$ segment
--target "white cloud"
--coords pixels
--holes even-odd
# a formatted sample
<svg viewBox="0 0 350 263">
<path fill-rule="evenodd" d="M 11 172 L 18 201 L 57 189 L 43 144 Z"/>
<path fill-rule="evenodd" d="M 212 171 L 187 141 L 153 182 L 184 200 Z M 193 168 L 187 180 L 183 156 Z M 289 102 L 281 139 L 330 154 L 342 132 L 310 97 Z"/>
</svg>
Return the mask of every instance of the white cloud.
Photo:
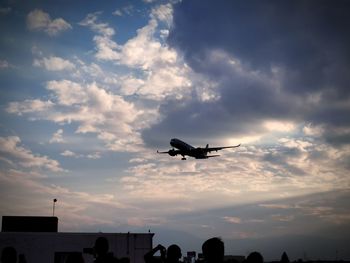
<svg viewBox="0 0 350 263">
<path fill-rule="evenodd" d="M 60 154 L 63 156 L 68 157 L 76 157 L 77 155 L 77 154 L 69 150 L 66 150 Z"/>
<path fill-rule="evenodd" d="M 158 65 L 165 65 L 174 64 L 177 59 L 177 55 L 176 51 L 169 48 L 163 45 L 153 37 L 158 24 L 156 19 L 151 19 L 148 24 L 144 27 L 137 30 L 137 36 L 129 40 L 125 44 L 122 48 L 120 62 L 125 65 L 132 67 L 139 67 L 145 70 L 149 70 L 153 68 Z"/>
<path fill-rule="evenodd" d="M 224 219 L 224 220 L 229 223 L 238 224 L 242 223 L 242 219 L 238 217 L 226 216 L 222 218 Z"/>
<path fill-rule="evenodd" d="M 172 8 L 170 4 L 168 5 L 161 5 L 153 10 L 147 25 L 137 30 L 136 36 L 128 40 L 124 45 L 120 45 L 112 39 L 115 33 L 114 29 L 110 27 L 107 23 L 102 23 L 98 21 L 98 16 L 102 13 L 95 13 L 87 15 L 80 25 L 89 27 L 98 34 L 93 37 L 96 51 L 95 56 L 98 60 L 112 61 L 120 65 L 126 66 L 133 70 L 135 69 L 138 73 L 137 78 L 131 74 L 119 78 L 120 91 L 124 95 L 130 95 L 137 94 L 149 99 L 160 100 L 170 96 L 180 99 L 191 92 L 191 82 L 189 78 L 190 70 L 178 56 L 176 51 L 168 47 L 165 43 L 161 43 L 157 36 L 160 30 L 164 33 L 167 29 L 159 29 L 158 21 L 162 21 L 169 22 L 172 18 Z M 140 69 L 142 73 L 140 76 L 139 71 Z"/>
<path fill-rule="evenodd" d="M 39 31 L 43 31 L 47 33 L 47 34 L 51 36 L 55 36 L 61 33 L 62 32 L 72 28 L 72 26 L 62 18 L 58 18 L 53 20 L 51 19 L 49 14 L 39 9 L 35 9 L 28 14 L 27 19 L 27 25 L 29 29 L 30 30 Z"/>
<path fill-rule="evenodd" d="M 133 5 L 127 5 L 120 9 L 115 10 L 112 14 L 118 16 L 123 16 L 124 14 L 127 15 L 131 16 L 134 10 L 134 9 Z"/>
<path fill-rule="evenodd" d="M 73 122 L 78 125 L 75 133 L 94 133 L 105 143 L 107 148 L 114 151 L 137 151 L 142 142 L 138 131 L 144 124 L 147 118 L 153 116 L 146 111 L 140 110 L 132 103 L 126 101 L 123 97 L 106 90 L 95 83 L 87 84 L 81 84 L 67 80 L 49 81 L 46 87 L 51 92 L 52 102 L 46 103 L 39 100 L 33 101 L 15 102 L 11 102 L 7 108 L 7 112 L 19 114 L 31 113 L 31 118 L 36 119 L 48 120 L 61 124 L 68 124 Z M 98 158 L 98 155 L 90 155 L 90 158 Z"/>
<path fill-rule="evenodd" d="M 95 159 L 100 159 L 101 157 L 101 153 L 99 152 L 97 152 L 89 154 L 83 155 L 85 154 L 78 154 L 69 150 L 66 150 L 60 154 L 63 156 L 68 157 L 80 158 Z"/>
<path fill-rule="evenodd" d="M 158 0 L 143 0 L 143 2 L 148 3 L 152 3 Z"/>
<path fill-rule="evenodd" d="M 199 210 L 245 203 L 258 202 L 295 196 L 336 189 L 349 188 L 349 179 L 343 175 L 347 173 L 347 167 L 339 165 L 339 161 L 347 155 L 347 150 L 334 152 L 330 146 L 311 144 L 300 139 L 288 139 L 281 145 L 277 147 L 268 147 L 260 145 L 240 147 L 234 151 L 223 151 L 220 157 L 203 161 L 190 158 L 185 162 L 178 160 L 181 158 L 161 155 L 156 159 L 141 151 L 130 163 L 132 167 L 127 170 L 129 175 L 121 178 L 119 182 L 129 194 L 130 202 L 136 202 L 141 199 L 148 203 L 161 206 L 159 200 L 165 199 L 173 204 L 173 211 Z M 297 207 L 276 204 L 262 204 L 261 207 L 292 209 Z M 223 218 L 226 222 L 237 223 L 244 223 L 237 218 L 228 216 Z M 292 217 L 276 217 L 275 219 L 281 221 L 293 220 Z"/>
<path fill-rule="evenodd" d="M 54 106 L 53 102 L 49 100 L 48 101 L 44 101 L 37 99 L 33 99 L 35 100 L 25 100 L 22 102 L 10 102 L 6 110 L 8 113 L 12 113 L 16 114 L 21 115 L 24 113 L 40 112 L 44 112 L 48 110 Z"/>
<path fill-rule="evenodd" d="M 120 55 L 118 51 L 119 47 L 117 43 L 112 40 L 107 36 L 96 36 L 92 39 L 95 41 L 97 51 L 95 55 L 97 59 L 104 60 L 109 60 L 113 61 L 118 60 L 120 59 Z"/>
<path fill-rule="evenodd" d="M 267 120 L 266 120 L 263 124 L 264 128 L 272 132 L 291 132 L 296 129 L 296 124 L 292 122 L 288 121 Z"/>
<path fill-rule="evenodd" d="M 120 90 L 123 95 L 131 95 L 137 93 L 140 88 L 145 84 L 145 81 L 142 79 L 134 77 L 131 75 L 127 75 L 129 76 L 125 76 L 121 77 L 120 81 L 121 83 L 121 88 Z"/>
<path fill-rule="evenodd" d="M 161 100 L 167 97 L 172 97 L 178 99 L 182 99 L 190 94 L 192 90 L 192 83 L 188 77 L 188 69 L 180 66 L 172 65 L 173 66 L 168 66 L 156 68 L 148 76 L 144 85 L 140 87 L 137 93 L 136 93 L 155 100 Z"/>
<path fill-rule="evenodd" d="M 53 135 L 49 142 L 52 143 L 63 143 L 64 141 L 62 134 L 63 136 L 63 129 L 60 129 L 56 131 Z"/>
<path fill-rule="evenodd" d="M 108 23 L 101 23 L 97 22 L 98 17 L 101 13 L 97 11 L 96 13 L 88 14 L 79 24 L 82 26 L 86 26 L 98 34 L 93 39 L 96 44 L 96 49 L 97 51 L 95 55 L 97 59 L 104 60 L 118 60 L 120 56 L 117 50 L 119 49 L 118 44 L 111 39 L 115 32 L 113 28 L 108 25 Z"/>
<path fill-rule="evenodd" d="M 301 151 L 306 152 L 308 148 L 312 147 L 312 143 L 308 141 L 304 140 L 293 139 L 289 138 L 282 138 L 278 141 L 286 147 L 291 148 L 296 148 L 300 150 Z"/>
<path fill-rule="evenodd" d="M 96 152 L 91 154 L 86 155 L 87 158 L 90 159 L 100 159 L 101 157 L 101 153 L 100 152 Z"/>
<path fill-rule="evenodd" d="M 115 10 L 112 14 L 118 16 L 123 16 L 123 14 L 121 10 L 119 9 Z"/>
<path fill-rule="evenodd" d="M 68 60 L 63 59 L 59 57 L 56 57 L 52 56 L 48 58 L 39 59 L 35 59 L 33 63 L 34 66 L 40 67 L 44 67 L 46 70 L 53 71 L 71 70 L 75 69 L 75 65 L 71 62 Z"/>
<path fill-rule="evenodd" d="M 312 136 L 317 137 L 321 136 L 324 132 L 324 128 L 321 126 L 317 126 L 309 124 L 308 124 L 304 126 L 303 129 L 304 134 L 308 136 Z"/>
<path fill-rule="evenodd" d="M 173 15 L 173 9 L 171 4 L 169 3 L 167 4 L 160 5 L 153 9 L 152 8 L 151 16 L 153 16 L 159 20 L 160 21 L 166 22 L 169 27 L 172 23 Z"/>
<path fill-rule="evenodd" d="M 16 136 L 10 136 L 8 137 L 0 137 L 0 152 L 5 158 L 10 160 L 14 159 L 21 167 L 30 168 L 44 168 L 54 172 L 60 172 L 64 171 L 60 166 L 57 160 L 53 160 L 46 156 L 42 156 L 34 154 L 29 150 L 19 145 L 21 142 L 20 138 Z"/>
<path fill-rule="evenodd" d="M 8 61 L 4 60 L 0 60 L 0 69 L 5 69 L 13 67 Z"/>
<path fill-rule="evenodd" d="M 90 28 L 94 31 L 101 35 L 108 37 L 110 37 L 114 35 L 115 33 L 114 29 L 109 26 L 108 23 L 97 23 L 98 16 L 102 13 L 100 12 L 95 12 L 97 13 L 92 13 L 87 15 L 80 23 L 79 21 L 79 25 L 84 26 L 86 26 Z"/>
<path fill-rule="evenodd" d="M 54 92 L 56 96 L 58 103 L 62 105 L 69 106 L 76 104 L 81 104 L 85 103 L 88 99 L 86 93 L 86 92 L 83 87 L 79 84 L 68 80 L 63 80 L 59 81 L 49 81 L 46 86 L 47 89 Z"/>
</svg>

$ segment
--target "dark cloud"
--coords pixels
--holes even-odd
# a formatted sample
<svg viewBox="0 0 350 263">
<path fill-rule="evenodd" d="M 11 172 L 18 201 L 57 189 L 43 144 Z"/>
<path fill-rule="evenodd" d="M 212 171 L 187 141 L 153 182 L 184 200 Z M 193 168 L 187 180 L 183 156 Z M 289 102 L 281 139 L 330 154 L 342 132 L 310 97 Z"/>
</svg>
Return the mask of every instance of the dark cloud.
<svg viewBox="0 0 350 263">
<path fill-rule="evenodd" d="M 350 91 L 348 84 L 350 80 L 350 15 L 350 2 L 341 0 L 337 1 L 322 0 L 318 1 L 270 1 L 236 1 L 184 0 L 174 6 L 174 23 L 168 39 L 169 44 L 183 54 L 189 66 L 205 79 L 217 85 L 218 100 L 210 102 L 201 102 L 196 96 L 180 105 L 165 100 L 161 109 L 164 120 L 143 133 L 143 137 L 148 143 L 155 134 L 174 134 L 188 138 L 213 136 L 250 134 L 263 131 L 262 121 L 267 119 L 290 120 L 324 126 L 326 141 L 330 143 L 350 143 L 348 132 L 332 134 L 333 127 L 350 127 L 349 107 Z"/>
<path fill-rule="evenodd" d="M 285 83 L 291 83 L 288 87 L 291 91 L 303 92 L 333 85 L 343 87 L 342 92 L 349 92 L 342 85 L 348 83 L 349 77 L 349 64 L 350 20 L 348 16 L 350 5 L 348 1 L 288 1 L 216 1 L 214 5 L 212 1 L 194 0 L 196 1 L 183 1 L 176 6 L 174 12 L 174 27 L 169 36 L 169 43 L 183 51 L 187 59 L 193 68 L 198 69 L 196 62 L 207 49 L 223 49 L 255 69 L 269 72 L 272 66 L 278 66 L 286 70 Z"/>
<path fill-rule="evenodd" d="M 265 169 L 270 171 L 274 174 L 278 176 L 286 177 L 291 175 L 294 176 L 300 176 L 307 175 L 306 171 L 288 162 L 292 158 L 300 158 L 302 154 L 301 150 L 297 148 L 278 147 L 275 149 L 270 149 L 270 151 L 262 156 L 261 162 L 267 162 L 275 167 L 271 167 L 271 165 L 267 165 Z"/>
</svg>

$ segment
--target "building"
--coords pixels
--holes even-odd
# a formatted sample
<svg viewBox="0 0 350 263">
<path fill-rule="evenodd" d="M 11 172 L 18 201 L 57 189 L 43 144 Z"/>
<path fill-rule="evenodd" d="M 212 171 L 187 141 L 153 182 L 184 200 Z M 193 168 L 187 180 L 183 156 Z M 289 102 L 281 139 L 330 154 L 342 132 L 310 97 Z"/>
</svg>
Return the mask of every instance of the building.
<svg viewBox="0 0 350 263">
<path fill-rule="evenodd" d="M 0 234 L 0 250 L 7 246 L 11 246 L 15 248 L 18 254 L 24 254 L 28 263 L 35 262 L 60 263 L 64 263 L 67 256 L 71 253 L 81 253 L 86 263 L 93 262 L 94 258 L 91 253 L 91 249 L 94 245 L 95 241 L 98 237 L 106 237 L 109 243 L 109 251 L 118 258 L 126 257 L 130 259 L 130 263 L 144 263 L 143 255 L 152 249 L 153 233 L 71 233 L 57 232 L 58 219 L 55 217 L 3 217 L 2 230 Z"/>
</svg>

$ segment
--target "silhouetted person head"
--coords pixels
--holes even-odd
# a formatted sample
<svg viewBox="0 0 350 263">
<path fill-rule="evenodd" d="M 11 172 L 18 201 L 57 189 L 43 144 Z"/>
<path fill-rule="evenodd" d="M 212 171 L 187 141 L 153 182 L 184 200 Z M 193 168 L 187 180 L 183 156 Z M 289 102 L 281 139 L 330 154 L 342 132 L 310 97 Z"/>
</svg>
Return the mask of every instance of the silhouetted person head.
<svg viewBox="0 0 350 263">
<path fill-rule="evenodd" d="M 9 247 L 11 246 L 3 248 L 1 256 L 1 262 L 4 263 L 16 263 L 17 261 L 17 253 L 14 247 Z"/>
<path fill-rule="evenodd" d="M 118 261 L 118 259 L 113 256 L 113 253 L 108 253 L 109 249 L 109 245 L 108 240 L 104 237 L 100 237 L 96 239 L 94 247 L 95 257 L 95 263 L 117 263 Z"/>
<path fill-rule="evenodd" d="M 249 254 L 246 260 L 246 263 L 263 263 L 264 261 L 263 256 L 258 252 L 253 252 Z"/>
<path fill-rule="evenodd" d="M 98 256 L 105 255 L 107 254 L 109 249 L 109 245 L 108 240 L 104 237 L 100 237 L 96 239 L 94 247 L 95 252 Z"/>
<path fill-rule="evenodd" d="M 224 258 L 224 244 L 222 240 L 219 238 L 215 237 L 210 239 L 209 239 L 203 243 L 202 247 L 202 251 L 205 261 L 209 263 L 216 263 L 223 262 Z"/>
<path fill-rule="evenodd" d="M 167 261 L 170 262 L 178 262 L 182 256 L 181 250 L 179 246 L 175 244 L 171 245 L 170 245 L 167 250 Z"/>
</svg>

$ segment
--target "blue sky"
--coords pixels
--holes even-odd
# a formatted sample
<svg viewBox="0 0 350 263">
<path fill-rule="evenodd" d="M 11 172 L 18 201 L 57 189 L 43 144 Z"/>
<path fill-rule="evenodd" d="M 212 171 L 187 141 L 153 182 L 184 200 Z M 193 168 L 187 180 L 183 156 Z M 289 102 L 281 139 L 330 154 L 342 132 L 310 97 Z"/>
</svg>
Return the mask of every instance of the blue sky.
<svg viewBox="0 0 350 263">
<path fill-rule="evenodd" d="M 56 211 L 60 231 L 102 231 L 107 232 L 152 231 L 156 233 L 154 242 L 177 243 L 185 250 L 199 250 L 203 241 L 212 236 L 221 236 L 225 242 L 227 254 L 245 254 L 254 250 L 261 251 L 266 259 L 278 259 L 285 249 L 292 259 L 305 257 L 334 259 L 337 250 L 339 257 L 350 258 L 347 248 L 350 227 L 349 186 L 350 137 L 349 48 L 349 4 L 345 1 L 198 1 L 141 1 L 25 1 L 1 1 L 0 10 L 0 199 L 0 215 L 51 215 L 53 197 L 58 199 Z M 156 150 L 170 150 L 169 140 L 178 137 L 195 146 L 221 146 L 243 143 L 239 149 L 223 150 L 218 158 L 182 161 L 178 158 L 156 154 Z"/>
</svg>

